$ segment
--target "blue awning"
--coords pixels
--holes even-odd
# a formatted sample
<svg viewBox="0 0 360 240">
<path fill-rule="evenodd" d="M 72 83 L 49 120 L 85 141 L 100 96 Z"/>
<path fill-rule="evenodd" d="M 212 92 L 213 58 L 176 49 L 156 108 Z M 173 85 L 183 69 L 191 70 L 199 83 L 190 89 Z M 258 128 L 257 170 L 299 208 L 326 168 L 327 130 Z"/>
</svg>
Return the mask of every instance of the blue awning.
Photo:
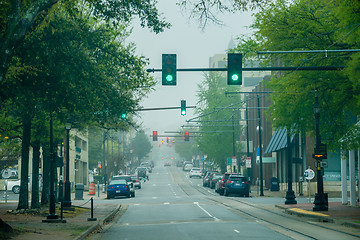
<svg viewBox="0 0 360 240">
<path fill-rule="evenodd" d="M 281 128 L 281 129 L 276 130 L 273 135 L 265 151 L 265 153 L 269 153 L 278 151 L 287 147 L 287 132 L 285 128 Z M 291 141 L 293 140 L 294 136 L 293 134 L 291 137 Z"/>
</svg>

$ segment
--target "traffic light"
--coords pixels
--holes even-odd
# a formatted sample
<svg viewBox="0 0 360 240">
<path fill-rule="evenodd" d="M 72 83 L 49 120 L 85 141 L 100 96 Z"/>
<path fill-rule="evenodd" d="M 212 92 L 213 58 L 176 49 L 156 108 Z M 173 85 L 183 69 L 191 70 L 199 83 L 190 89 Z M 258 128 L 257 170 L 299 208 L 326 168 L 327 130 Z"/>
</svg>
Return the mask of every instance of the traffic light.
<svg viewBox="0 0 360 240">
<path fill-rule="evenodd" d="M 127 115 L 126 113 L 122 113 L 121 116 L 122 119 L 126 119 Z"/>
<path fill-rule="evenodd" d="M 166 137 L 166 140 L 168 144 L 169 142 L 169 137 Z"/>
<path fill-rule="evenodd" d="M 176 54 L 162 54 L 162 85 L 176 85 Z"/>
<path fill-rule="evenodd" d="M 187 131 L 186 130 L 184 140 L 187 141 L 189 141 L 189 132 Z"/>
<path fill-rule="evenodd" d="M 241 85 L 242 83 L 242 54 L 240 53 L 228 53 L 228 57 L 227 84 L 230 85 Z"/>
<path fill-rule="evenodd" d="M 186 100 L 181 100 L 181 115 L 184 116 L 186 115 Z"/>
<path fill-rule="evenodd" d="M 157 131 L 153 131 L 153 141 L 158 141 L 158 132 Z"/>
</svg>

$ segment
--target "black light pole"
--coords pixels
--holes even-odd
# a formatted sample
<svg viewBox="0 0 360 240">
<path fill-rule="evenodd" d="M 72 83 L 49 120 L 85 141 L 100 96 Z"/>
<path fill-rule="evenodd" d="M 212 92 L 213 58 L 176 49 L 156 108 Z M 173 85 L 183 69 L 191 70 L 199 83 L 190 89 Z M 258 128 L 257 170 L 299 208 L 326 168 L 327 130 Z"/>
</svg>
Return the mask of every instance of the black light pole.
<svg viewBox="0 0 360 240">
<path fill-rule="evenodd" d="M 235 146 L 235 136 L 234 121 L 234 113 L 232 116 L 232 137 L 233 141 L 232 142 L 233 152 L 233 156 L 236 157 Z M 239 172 L 240 168 L 240 162 L 238 166 L 238 171 L 236 172 Z"/>
<path fill-rule="evenodd" d="M 291 143 L 290 130 L 287 129 L 287 159 L 288 167 L 287 171 L 288 179 L 288 189 L 286 193 L 286 199 L 285 204 L 297 204 L 297 201 L 294 199 L 296 198 L 293 190 L 292 189 L 292 148 Z"/>
<path fill-rule="evenodd" d="M 262 144 L 261 127 L 261 123 L 260 106 L 260 98 L 258 94 L 257 98 L 258 108 L 258 116 L 259 120 L 258 124 L 259 138 L 259 149 L 260 171 L 260 196 L 264 196 L 263 189 L 263 175 L 262 152 Z"/>
<path fill-rule="evenodd" d="M 325 197 L 323 189 L 323 180 L 321 163 L 322 159 L 320 158 L 316 158 L 317 176 L 317 193 L 315 194 L 315 198 L 314 202 L 315 206 L 313 207 L 313 211 L 328 211 L 328 205 L 325 199 Z M 320 108 L 319 106 L 317 93 L 315 93 L 315 97 L 314 112 L 316 124 L 315 126 L 316 136 L 316 141 L 315 152 L 314 156 L 320 153 L 321 138 L 320 133 L 320 125 L 319 127 L 320 119 Z"/>
<path fill-rule="evenodd" d="M 55 157 L 53 139 L 53 121 L 52 114 L 50 111 L 50 200 L 49 211 L 49 215 L 47 215 L 47 219 L 58 219 L 59 217 L 55 212 L 55 175 L 54 177 L 56 168 L 55 165 Z"/>
<path fill-rule="evenodd" d="M 70 156 L 69 151 L 70 153 L 69 146 L 69 136 L 71 127 L 71 123 L 67 123 L 66 128 L 66 169 L 65 176 L 66 174 L 65 187 L 64 197 L 63 206 L 66 207 L 71 207 L 71 193 L 69 175 L 69 167 L 70 165 L 69 160 Z"/>
<path fill-rule="evenodd" d="M 60 167 L 60 171 L 59 186 L 58 201 L 61 202 L 63 201 L 63 183 L 64 185 L 63 178 L 63 164 L 64 166 L 63 161 L 63 144 L 61 141 L 60 146 L 60 156 L 61 160 Z"/>
</svg>

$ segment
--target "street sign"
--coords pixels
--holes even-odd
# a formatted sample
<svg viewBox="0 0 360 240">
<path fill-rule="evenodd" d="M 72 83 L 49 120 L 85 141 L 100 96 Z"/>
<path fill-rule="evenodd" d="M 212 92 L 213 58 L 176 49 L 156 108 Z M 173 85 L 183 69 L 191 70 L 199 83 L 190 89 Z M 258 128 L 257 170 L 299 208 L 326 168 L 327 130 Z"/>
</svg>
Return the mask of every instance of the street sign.
<svg viewBox="0 0 360 240">
<path fill-rule="evenodd" d="M 315 177 L 315 173 L 312 169 L 308 169 L 306 170 L 305 170 L 304 174 L 304 178 L 307 180 L 311 180 Z"/>
<path fill-rule="evenodd" d="M 246 168 L 251 168 L 251 157 L 246 157 L 245 161 L 247 162 L 245 164 Z"/>
<path fill-rule="evenodd" d="M 232 158 L 227 158 L 227 165 L 230 166 L 232 165 Z"/>
<path fill-rule="evenodd" d="M 232 157 L 232 165 L 235 166 L 237 165 L 237 159 L 234 155 L 234 157 Z"/>
</svg>

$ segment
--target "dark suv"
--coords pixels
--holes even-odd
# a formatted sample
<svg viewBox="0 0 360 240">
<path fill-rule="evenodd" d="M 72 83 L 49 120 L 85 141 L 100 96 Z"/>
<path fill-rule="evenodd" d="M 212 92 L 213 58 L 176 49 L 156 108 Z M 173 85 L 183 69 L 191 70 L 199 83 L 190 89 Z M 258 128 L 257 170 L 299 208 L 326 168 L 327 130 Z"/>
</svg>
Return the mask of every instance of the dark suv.
<svg viewBox="0 0 360 240">
<path fill-rule="evenodd" d="M 246 177 L 239 174 L 230 174 L 228 178 L 226 182 L 225 181 L 224 195 L 227 196 L 230 194 L 239 194 L 240 196 L 249 197 L 249 184 Z"/>
</svg>

